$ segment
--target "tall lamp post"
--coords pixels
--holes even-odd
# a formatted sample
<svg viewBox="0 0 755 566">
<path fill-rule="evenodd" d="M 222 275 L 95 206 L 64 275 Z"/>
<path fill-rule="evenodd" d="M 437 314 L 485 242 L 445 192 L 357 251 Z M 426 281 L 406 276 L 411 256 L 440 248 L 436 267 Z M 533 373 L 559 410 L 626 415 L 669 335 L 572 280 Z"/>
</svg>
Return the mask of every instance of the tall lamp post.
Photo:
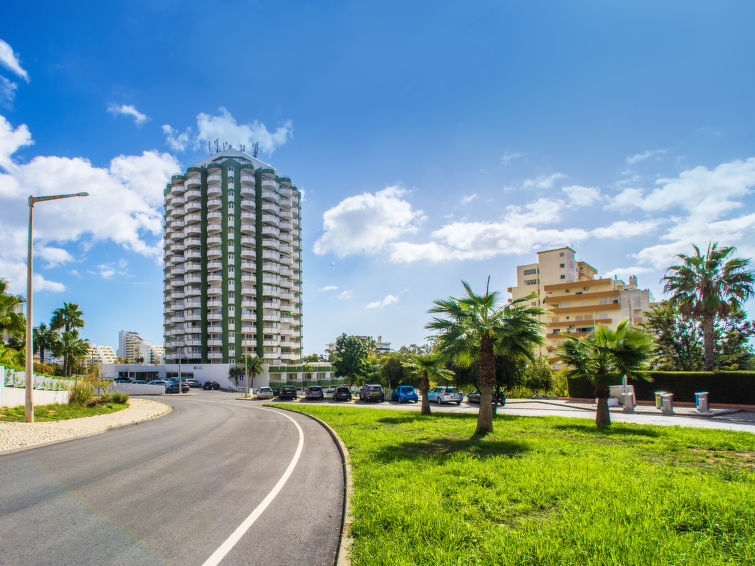
<svg viewBox="0 0 755 566">
<path fill-rule="evenodd" d="M 32 251 L 33 245 L 33 215 L 34 205 L 39 202 L 75 197 L 85 197 L 90 195 L 86 192 L 35 197 L 30 195 L 28 198 L 29 213 L 28 230 L 27 282 L 27 310 L 25 339 L 26 343 L 25 366 L 25 422 L 34 422 L 34 413 L 32 393 L 33 385 L 33 345 L 32 340 L 33 288 L 33 255 Z"/>
</svg>

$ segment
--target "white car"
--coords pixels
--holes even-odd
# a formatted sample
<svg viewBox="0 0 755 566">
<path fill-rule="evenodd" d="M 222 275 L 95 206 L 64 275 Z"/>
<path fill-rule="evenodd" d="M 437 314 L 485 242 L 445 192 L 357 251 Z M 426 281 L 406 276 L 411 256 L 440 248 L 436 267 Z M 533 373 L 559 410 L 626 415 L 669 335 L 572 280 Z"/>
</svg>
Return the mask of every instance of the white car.
<svg viewBox="0 0 755 566">
<path fill-rule="evenodd" d="M 262 387 L 258 390 L 257 395 L 257 399 L 271 399 L 274 397 L 273 390 L 269 387 Z"/>
</svg>

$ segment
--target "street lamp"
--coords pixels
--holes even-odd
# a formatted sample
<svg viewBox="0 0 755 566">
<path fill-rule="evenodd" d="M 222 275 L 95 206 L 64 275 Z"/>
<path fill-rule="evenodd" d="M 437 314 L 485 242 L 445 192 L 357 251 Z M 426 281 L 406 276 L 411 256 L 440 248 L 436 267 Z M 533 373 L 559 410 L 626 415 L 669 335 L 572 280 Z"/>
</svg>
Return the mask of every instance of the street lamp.
<svg viewBox="0 0 755 566">
<path fill-rule="evenodd" d="M 33 244 L 33 210 L 35 203 L 40 202 L 75 197 L 85 197 L 90 195 L 86 191 L 73 194 L 52 195 L 39 197 L 29 196 L 28 200 L 29 211 L 28 234 L 27 280 L 27 310 L 25 340 L 26 344 L 25 367 L 25 422 L 34 422 L 34 412 L 32 395 L 33 383 L 33 367 L 32 318 L 33 268 L 32 264 L 33 258 L 32 250 Z"/>
</svg>

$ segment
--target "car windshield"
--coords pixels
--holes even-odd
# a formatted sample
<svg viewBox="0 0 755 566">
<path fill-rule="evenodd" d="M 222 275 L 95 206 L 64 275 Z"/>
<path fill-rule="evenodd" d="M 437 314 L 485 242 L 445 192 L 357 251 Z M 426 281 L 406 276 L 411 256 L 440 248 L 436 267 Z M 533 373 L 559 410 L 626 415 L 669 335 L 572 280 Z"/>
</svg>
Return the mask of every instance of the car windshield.
<svg viewBox="0 0 755 566">
<path fill-rule="evenodd" d="M 321 391 L 321 387 L 317 386 L 309 387 L 310 391 Z"/>
<path fill-rule="evenodd" d="M 446 393 L 454 394 L 459 392 L 458 391 L 458 390 L 454 388 L 450 388 L 450 387 L 445 389 Z"/>
<path fill-rule="evenodd" d="M 377 385 L 372 385 L 374 386 L 369 386 L 366 388 L 370 391 L 379 391 L 381 390 L 381 386 Z"/>
<path fill-rule="evenodd" d="M 399 389 L 403 391 L 412 391 L 413 388 L 409 386 L 401 386 Z"/>
</svg>

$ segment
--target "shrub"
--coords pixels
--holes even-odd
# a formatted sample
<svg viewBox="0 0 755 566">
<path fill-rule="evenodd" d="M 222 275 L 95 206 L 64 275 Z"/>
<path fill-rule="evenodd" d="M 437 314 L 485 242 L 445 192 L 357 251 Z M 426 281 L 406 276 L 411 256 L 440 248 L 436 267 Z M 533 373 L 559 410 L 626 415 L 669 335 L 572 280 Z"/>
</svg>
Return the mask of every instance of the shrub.
<svg viewBox="0 0 755 566">
<path fill-rule="evenodd" d="M 93 392 L 92 388 L 85 384 L 81 383 L 75 383 L 69 390 L 69 404 L 74 405 L 86 405 L 93 397 Z"/>
<path fill-rule="evenodd" d="M 107 403 L 113 402 L 112 399 L 112 395 L 106 392 L 101 394 L 98 398 L 98 402 L 102 404 Z"/>
<path fill-rule="evenodd" d="M 111 399 L 113 403 L 120 404 L 127 404 L 129 397 L 128 393 L 116 391 L 111 395 Z"/>
</svg>

